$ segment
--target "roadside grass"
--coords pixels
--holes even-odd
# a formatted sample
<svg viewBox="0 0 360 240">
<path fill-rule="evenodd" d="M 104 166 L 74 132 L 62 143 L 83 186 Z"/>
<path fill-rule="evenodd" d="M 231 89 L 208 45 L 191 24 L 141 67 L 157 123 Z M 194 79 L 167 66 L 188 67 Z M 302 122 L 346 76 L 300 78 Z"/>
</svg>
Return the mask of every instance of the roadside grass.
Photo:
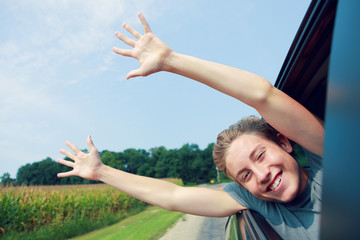
<svg viewBox="0 0 360 240">
<path fill-rule="evenodd" d="M 85 219 L 74 221 L 67 222 L 63 223 L 60 227 L 56 225 L 45 225 L 36 230 L 28 232 L 11 232 L 5 235 L 0 234 L 0 240 L 4 239 L 9 240 L 35 240 L 49 240 L 47 239 L 55 240 L 59 240 L 68 239 L 74 236 L 80 236 L 96 229 L 102 229 L 106 226 L 110 226 L 117 223 L 122 220 L 139 213 L 140 212 L 145 210 L 145 206 L 138 206 L 140 207 L 133 208 L 126 212 L 127 213 L 120 212 L 116 214 L 110 214 L 103 218 L 92 221 Z"/>
<path fill-rule="evenodd" d="M 159 207 L 151 206 L 145 210 L 135 215 L 129 217 L 123 220 L 118 223 L 108 227 L 100 229 L 78 237 L 70 239 L 73 240 L 113 240 L 117 239 L 130 240 L 150 240 L 159 239 L 166 231 L 169 228 L 180 218 L 184 215 L 184 213 L 168 211 Z"/>
</svg>

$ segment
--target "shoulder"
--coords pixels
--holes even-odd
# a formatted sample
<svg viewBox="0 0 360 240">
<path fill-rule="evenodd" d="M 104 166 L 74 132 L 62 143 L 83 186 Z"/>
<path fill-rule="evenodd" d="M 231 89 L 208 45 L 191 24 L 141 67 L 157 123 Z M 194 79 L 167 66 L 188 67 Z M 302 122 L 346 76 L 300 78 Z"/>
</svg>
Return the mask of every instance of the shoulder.
<svg viewBox="0 0 360 240">
<path fill-rule="evenodd" d="M 257 198 L 248 191 L 234 182 L 228 184 L 223 187 L 224 191 L 228 194 L 236 201 L 243 206 L 248 209 L 254 209 L 253 203 L 258 200 L 261 201 L 261 200 Z"/>
</svg>

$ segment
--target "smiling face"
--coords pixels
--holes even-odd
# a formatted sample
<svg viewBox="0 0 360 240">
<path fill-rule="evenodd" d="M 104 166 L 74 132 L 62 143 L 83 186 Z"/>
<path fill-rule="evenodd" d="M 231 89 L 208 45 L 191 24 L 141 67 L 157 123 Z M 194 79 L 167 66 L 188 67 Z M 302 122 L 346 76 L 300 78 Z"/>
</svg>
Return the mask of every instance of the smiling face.
<svg viewBox="0 0 360 240">
<path fill-rule="evenodd" d="M 284 136 L 280 135 L 280 146 L 272 141 L 254 134 L 243 134 L 232 142 L 226 156 L 226 165 L 229 174 L 233 180 L 245 188 L 258 198 L 268 201 L 290 202 L 292 200 L 304 190 L 307 181 L 306 176 L 306 172 L 303 168 L 299 166 L 295 159 L 289 154 L 292 150 L 290 143 Z"/>
</svg>

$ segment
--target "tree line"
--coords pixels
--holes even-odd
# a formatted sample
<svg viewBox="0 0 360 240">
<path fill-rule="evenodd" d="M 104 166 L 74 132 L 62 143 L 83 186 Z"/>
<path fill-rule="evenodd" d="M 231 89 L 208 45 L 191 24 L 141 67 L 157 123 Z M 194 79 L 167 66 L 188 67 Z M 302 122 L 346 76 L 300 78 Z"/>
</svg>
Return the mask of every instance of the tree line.
<svg viewBox="0 0 360 240">
<path fill-rule="evenodd" d="M 99 153 L 104 164 L 130 173 L 157 178 L 181 178 L 185 184 L 196 184 L 218 179 L 218 175 L 212 156 L 213 142 L 204 149 L 202 151 L 197 144 L 186 144 L 178 149 L 167 149 L 163 146 L 150 149 L 149 151 L 142 149 L 129 148 L 121 152 L 116 152 L 105 150 Z M 0 179 L 2 185 L 55 185 L 78 184 L 91 184 L 97 182 L 78 177 L 58 178 L 56 173 L 70 171 L 72 169 L 59 163 L 48 157 L 41 161 L 26 164 L 18 169 L 16 179 L 10 178 L 10 173 L 5 173 Z M 223 179 L 226 178 L 222 172 L 219 176 Z M 87 152 L 87 148 L 83 151 Z M 70 160 L 66 157 L 65 159 Z"/>
</svg>

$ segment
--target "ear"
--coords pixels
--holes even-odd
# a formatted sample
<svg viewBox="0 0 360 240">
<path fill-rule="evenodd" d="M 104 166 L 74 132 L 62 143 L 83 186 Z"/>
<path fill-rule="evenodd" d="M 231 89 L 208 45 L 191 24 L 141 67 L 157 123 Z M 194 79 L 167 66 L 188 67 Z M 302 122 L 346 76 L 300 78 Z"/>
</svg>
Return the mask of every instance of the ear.
<svg viewBox="0 0 360 240">
<path fill-rule="evenodd" d="M 290 142 L 283 134 L 279 133 L 277 135 L 281 146 L 286 152 L 290 153 L 294 150 L 293 149 L 291 145 Z"/>
</svg>

